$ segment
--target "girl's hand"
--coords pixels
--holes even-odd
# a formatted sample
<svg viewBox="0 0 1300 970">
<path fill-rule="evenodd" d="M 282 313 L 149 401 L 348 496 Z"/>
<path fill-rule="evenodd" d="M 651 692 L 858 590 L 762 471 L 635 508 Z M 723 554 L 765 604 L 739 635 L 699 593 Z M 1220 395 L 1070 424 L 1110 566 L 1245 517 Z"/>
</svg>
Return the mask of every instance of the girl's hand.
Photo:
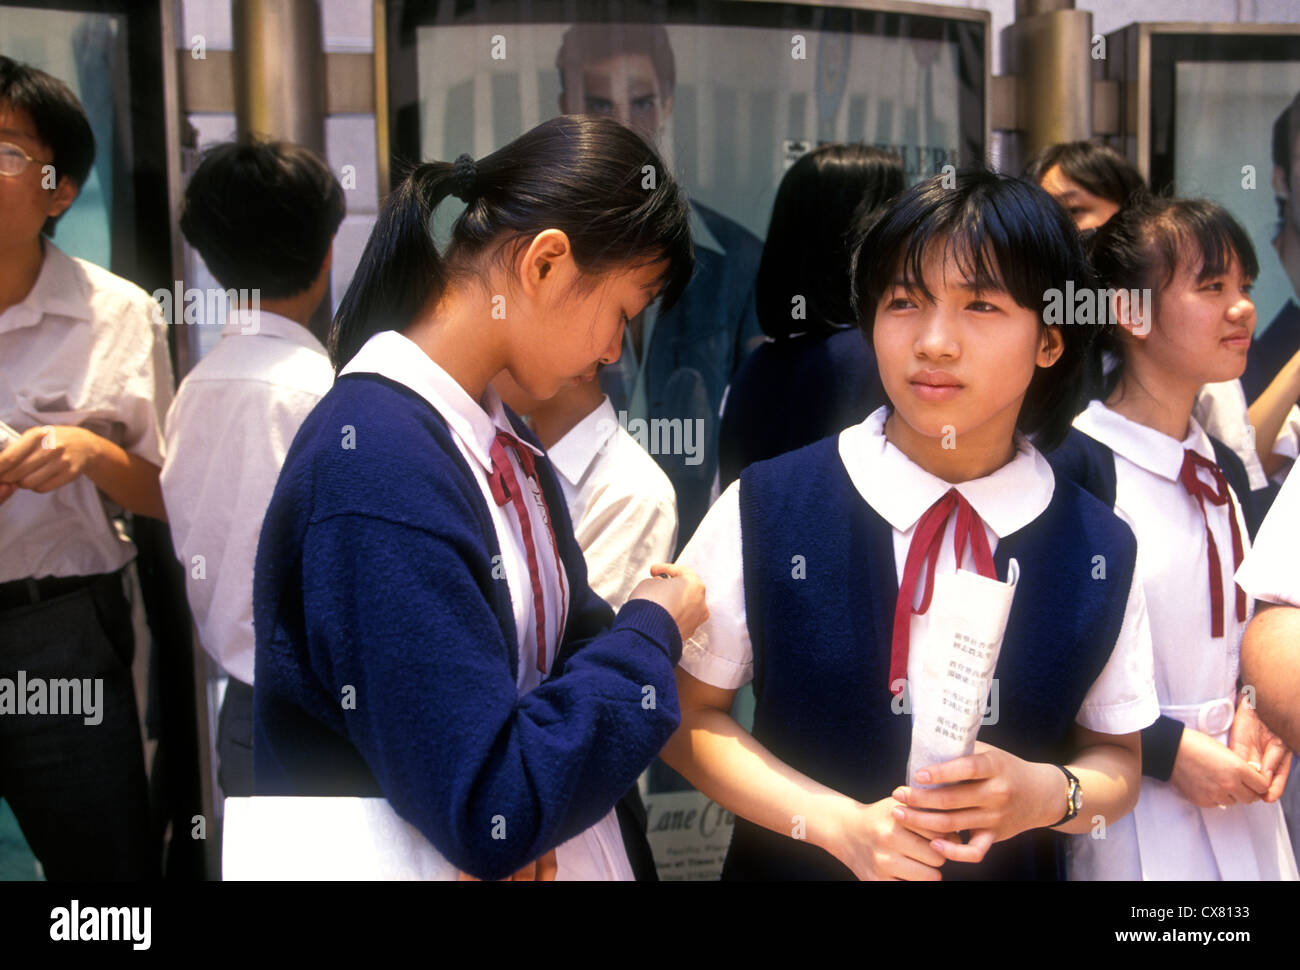
<svg viewBox="0 0 1300 970">
<path fill-rule="evenodd" d="M 937 881 L 941 879 L 939 868 L 945 860 L 930 844 L 940 833 L 923 829 L 916 831 L 903 822 L 901 807 L 894 798 L 888 797 L 877 802 L 866 804 L 854 802 L 829 843 L 823 847 L 852 870 L 859 880 L 898 880 Z"/>
<path fill-rule="evenodd" d="M 1185 798 L 1200 807 L 1226 807 L 1233 804 L 1248 804 L 1270 791 L 1270 778 L 1260 770 L 1251 766 L 1244 758 L 1212 737 L 1189 727 L 1183 732 L 1170 781 Z"/>
<path fill-rule="evenodd" d="M 659 604 L 667 610 L 676 622 L 683 640 L 689 639 L 709 615 L 705 600 L 705 587 L 695 572 L 686 566 L 658 562 L 651 567 L 652 578 L 644 580 L 633 589 L 628 599 L 644 599 Z"/>
<path fill-rule="evenodd" d="M 972 754 L 918 771 L 915 779 L 922 784 L 938 784 L 946 787 L 928 789 L 901 787 L 892 794 L 904 807 L 903 823 L 913 829 L 947 832 L 970 830 L 970 840 L 966 845 L 951 837 L 936 838 L 931 846 L 947 860 L 963 862 L 980 862 L 994 842 L 1003 841 L 1031 828 L 1053 826 L 1066 812 L 1066 778 L 1060 769 L 1051 764 L 1027 762 L 1003 750 L 978 741 Z"/>
<path fill-rule="evenodd" d="M 552 850 L 523 868 L 508 879 L 503 881 L 552 881 L 556 880 L 557 866 L 555 850 Z M 476 877 L 464 872 L 459 872 L 459 881 L 480 881 Z"/>
<path fill-rule="evenodd" d="M 1280 797 L 1286 785 L 1291 766 L 1291 752 L 1284 742 L 1265 725 L 1244 695 L 1239 704 L 1230 730 L 1229 748 L 1251 766 L 1259 770 L 1269 781 L 1269 788 L 1262 798 L 1267 802 L 1274 802 Z"/>
</svg>

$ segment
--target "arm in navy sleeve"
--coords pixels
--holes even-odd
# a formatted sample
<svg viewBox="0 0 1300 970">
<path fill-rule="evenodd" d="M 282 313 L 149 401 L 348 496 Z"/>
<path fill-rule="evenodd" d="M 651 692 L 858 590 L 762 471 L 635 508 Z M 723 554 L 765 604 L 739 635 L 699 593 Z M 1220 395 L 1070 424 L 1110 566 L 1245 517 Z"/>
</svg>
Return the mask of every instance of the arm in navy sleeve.
<svg viewBox="0 0 1300 970">
<path fill-rule="evenodd" d="M 1166 783 L 1171 776 L 1184 728 L 1183 722 L 1162 714 L 1156 721 L 1141 731 L 1142 767 L 1143 774 Z"/>
<path fill-rule="evenodd" d="M 519 697 L 509 655 L 518 648 L 505 640 L 484 584 L 492 583 L 490 564 L 477 562 L 482 550 L 459 538 L 367 516 L 344 514 L 311 524 L 305 536 L 303 589 L 310 663 L 317 678 L 338 697 L 346 684 L 355 688 L 355 708 L 345 711 L 345 729 L 396 812 L 417 827 L 446 858 L 462 870 L 482 879 L 501 879 L 601 819 L 635 781 L 680 723 L 673 671 L 682 646 L 672 617 L 659 605 L 637 600 L 623 607 L 609 631 L 586 642 L 561 672 Z M 582 581 L 575 625 L 585 633 L 609 622 L 609 608 Z"/>
</svg>

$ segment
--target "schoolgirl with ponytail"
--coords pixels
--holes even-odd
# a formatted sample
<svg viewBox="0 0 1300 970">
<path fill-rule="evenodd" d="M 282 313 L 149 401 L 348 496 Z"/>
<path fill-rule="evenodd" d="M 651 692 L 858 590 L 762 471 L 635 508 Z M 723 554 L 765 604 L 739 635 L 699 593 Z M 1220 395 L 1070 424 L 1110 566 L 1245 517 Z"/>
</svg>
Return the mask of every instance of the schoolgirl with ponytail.
<svg viewBox="0 0 1300 970">
<path fill-rule="evenodd" d="M 1068 845 L 1072 879 L 1239 880 L 1295 880 L 1298 873 L 1278 800 L 1286 783 L 1291 753 L 1256 715 L 1251 695 L 1240 683 L 1239 648 L 1253 605 L 1232 577 L 1249 548 L 1255 525 L 1247 474 L 1238 456 L 1209 434 L 1193 415 L 1193 403 L 1204 384 L 1236 380 L 1244 371 L 1256 314 L 1249 294 L 1259 266 L 1247 233 L 1223 207 L 1209 200 L 1146 196 L 1133 200 L 1101 227 L 1091 242 L 1092 263 L 1109 312 L 1095 342 L 1097 388 L 1062 447 L 1048 456 L 1058 476 L 1082 484 L 1130 524 L 1137 539 L 1137 574 L 1145 591 L 1161 716 L 1141 733 L 1143 785 L 1133 815 L 1108 821 L 1105 839 L 1074 835 Z"/>
<path fill-rule="evenodd" d="M 552 119 L 477 162 L 468 157 L 417 166 L 387 199 L 335 320 L 329 345 L 338 380 L 304 424 L 287 458 L 263 526 L 255 576 L 256 676 L 254 759 L 258 795 L 379 795 L 454 870 L 482 879 L 503 879 L 554 851 L 559 878 L 632 878 L 613 808 L 680 723 L 673 672 L 683 641 L 706 615 L 703 586 L 689 569 L 660 564 L 615 616 L 591 590 L 556 477 L 534 436 L 502 403 L 488 383 L 503 370 L 534 398 L 547 399 L 567 384 L 592 379 L 598 364 L 618 359 L 624 324 L 660 293 L 670 306 L 691 276 L 693 261 L 685 198 L 653 150 L 627 128 L 606 119 L 571 116 Z M 467 203 L 442 251 L 429 234 L 430 217 L 449 194 Z"/>
</svg>

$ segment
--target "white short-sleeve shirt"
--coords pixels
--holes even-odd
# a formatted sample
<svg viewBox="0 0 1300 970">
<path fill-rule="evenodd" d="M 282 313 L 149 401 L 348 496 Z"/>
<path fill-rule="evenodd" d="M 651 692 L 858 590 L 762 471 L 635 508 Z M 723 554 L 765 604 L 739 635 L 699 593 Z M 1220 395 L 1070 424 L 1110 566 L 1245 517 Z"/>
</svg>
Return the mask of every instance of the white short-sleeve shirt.
<svg viewBox="0 0 1300 970">
<path fill-rule="evenodd" d="M 1258 456 L 1254 432 L 1249 420 L 1248 405 L 1243 385 L 1239 378 L 1229 381 L 1207 384 L 1202 387 L 1194 402 L 1193 417 L 1206 433 L 1216 438 L 1234 452 L 1241 460 L 1246 470 L 1251 490 L 1258 490 L 1267 486 L 1268 480 Z"/>
<path fill-rule="evenodd" d="M 163 417 L 172 399 L 172 374 L 165 326 L 155 301 L 141 288 L 89 262 L 66 255 L 48 239 L 43 239 L 44 257 L 37 280 L 25 300 L 0 313 L 0 418 L 19 432 L 46 424 L 84 427 L 159 468 L 164 462 Z M 0 505 L 0 582 L 26 578 L 84 576 L 116 571 L 134 559 L 134 546 L 112 521 L 120 510 L 84 475 L 46 494 L 20 488 Z"/>
<path fill-rule="evenodd" d="M 839 433 L 839 455 L 860 497 L 892 526 L 896 572 L 901 577 L 913 533 L 921 516 L 954 486 L 981 517 L 992 552 L 1000 538 L 1021 529 L 1048 508 L 1056 480 L 1045 458 L 1022 436 L 1016 435 L 1016 457 L 989 476 L 953 485 L 924 471 L 887 440 L 883 431 L 888 408 L 880 408 L 861 423 Z M 719 688 L 735 689 L 752 680 L 753 652 L 745 615 L 738 482 L 733 482 L 713 506 L 678 559 L 698 573 L 708 590 L 709 618 L 684 645 L 681 665 L 690 675 Z M 1149 726 L 1159 714 L 1152 676 L 1152 654 L 1143 591 L 1135 576 L 1117 642 L 1100 676 L 1092 685 L 1076 718 L 1080 725 L 1103 734 L 1127 734 Z M 949 517 L 936 571 L 953 573 L 958 569 L 953 548 L 954 517 Z M 910 636 L 913 646 L 926 643 L 929 613 L 913 616 Z M 909 650 L 908 679 L 919 683 L 922 650 Z M 961 568 L 974 570 L 972 551 L 967 547 Z M 925 576 L 924 567 L 916 588 L 918 606 Z"/>
<path fill-rule="evenodd" d="M 304 325 L 266 311 L 237 310 L 228 318 L 218 343 L 183 380 L 166 420 L 167 454 L 160 479 L 175 551 L 185 571 L 187 596 L 202 646 L 228 674 L 251 685 L 254 671 L 253 570 L 261 525 L 286 455 L 299 426 L 333 383 L 333 371 L 325 349 Z"/>
<path fill-rule="evenodd" d="M 1241 636 L 1251 611 L 1248 597 L 1246 614 L 1238 620 L 1230 578 L 1234 572 L 1232 536 L 1227 507 L 1205 503 L 1209 526 L 1215 540 L 1223 583 L 1224 637 L 1212 638 L 1206 525 L 1199 505 L 1178 479 L 1187 449 L 1212 462 L 1216 461 L 1210 438 L 1193 417 L 1182 441 L 1126 418 L 1095 399 L 1075 420 L 1075 427 L 1110 448 L 1115 455 L 1116 486 L 1115 508 L 1133 528 L 1138 540 L 1138 572 L 1146 594 L 1154 655 L 1157 690 L 1162 706 L 1197 704 L 1235 694 Z M 1234 494 L 1234 509 L 1243 547 L 1248 550 L 1250 543 L 1239 500 Z M 1207 473 L 1200 471 L 1197 476 L 1208 483 Z"/>
<path fill-rule="evenodd" d="M 1297 466 L 1293 466 L 1262 525 L 1235 578 L 1248 596 L 1276 604 L 1300 607 L 1300 474 Z"/>
<path fill-rule="evenodd" d="M 676 495 L 672 483 L 656 462 L 619 423 L 609 397 L 547 450 L 558 477 L 588 569 L 588 584 L 617 611 L 637 584 L 648 577 L 650 565 L 670 561 L 675 547 L 677 531 Z"/>
</svg>

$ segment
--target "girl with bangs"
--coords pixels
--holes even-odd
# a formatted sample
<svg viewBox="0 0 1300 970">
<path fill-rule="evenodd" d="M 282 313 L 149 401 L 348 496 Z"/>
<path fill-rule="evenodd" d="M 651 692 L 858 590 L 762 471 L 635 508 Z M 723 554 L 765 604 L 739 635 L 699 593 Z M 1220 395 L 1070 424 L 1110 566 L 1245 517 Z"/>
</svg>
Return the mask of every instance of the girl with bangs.
<svg viewBox="0 0 1300 970">
<path fill-rule="evenodd" d="M 1130 529 L 1083 489 L 1057 479 L 1038 449 L 1059 443 L 1077 409 L 1092 329 L 1044 323 L 1048 292 L 1090 281 L 1077 233 L 1064 212 L 1038 186 L 983 170 L 957 172 L 955 187 L 938 175 L 901 194 L 856 244 L 853 274 L 858 322 L 873 345 L 889 403 L 838 435 L 746 469 L 715 504 L 679 560 L 697 571 L 709 589 L 710 617 L 687 643 L 676 675 L 683 721 L 661 757 L 738 818 L 723 875 L 735 879 L 1061 879 L 1064 873 L 1064 833 L 1089 831 L 1097 814 L 1114 821 L 1132 809 L 1139 785 L 1139 731 L 1158 715 L 1142 593 L 1134 572 L 1136 544 Z M 917 680 L 924 656 L 935 576 L 969 570 L 1005 583 L 1013 556 L 1020 571 L 997 667 L 999 717 L 982 728 L 973 753 L 917 772 L 914 787 L 906 784 L 912 719 L 896 712 L 895 691 Z M 752 679 L 756 705 L 751 733 L 729 715 L 735 690 Z"/>
<path fill-rule="evenodd" d="M 1101 380 L 1096 397 L 1078 417 L 1065 444 L 1051 456 L 1058 473 L 1082 484 L 1131 525 L 1138 541 L 1138 573 L 1148 605 L 1161 717 L 1142 733 L 1143 790 L 1132 816 L 1110 823 L 1105 840 L 1070 839 L 1070 873 L 1075 879 L 1295 879 L 1298 873 L 1278 800 L 1288 779 L 1291 752 L 1256 716 L 1250 691 L 1240 685 L 1239 646 L 1254 605 L 1232 579 L 1250 545 L 1254 522 L 1248 478 L 1240 460 L 1193 418 L 1193 403 L 1202 385 L 1241 377 L 1256 320 L 1249 289 L 1259 269 L 1248 235 L 1224 208 L 1207 200 L 1145 197 L 1130 204 L 1099 230 L 1091 245 L 1094 268 L 1104 288 L 1151 295 L 1144 300 L 1113 298 L 1114 325 L 1105 327 L 1093 351 L 1117 362 Z"/>
</svg>

